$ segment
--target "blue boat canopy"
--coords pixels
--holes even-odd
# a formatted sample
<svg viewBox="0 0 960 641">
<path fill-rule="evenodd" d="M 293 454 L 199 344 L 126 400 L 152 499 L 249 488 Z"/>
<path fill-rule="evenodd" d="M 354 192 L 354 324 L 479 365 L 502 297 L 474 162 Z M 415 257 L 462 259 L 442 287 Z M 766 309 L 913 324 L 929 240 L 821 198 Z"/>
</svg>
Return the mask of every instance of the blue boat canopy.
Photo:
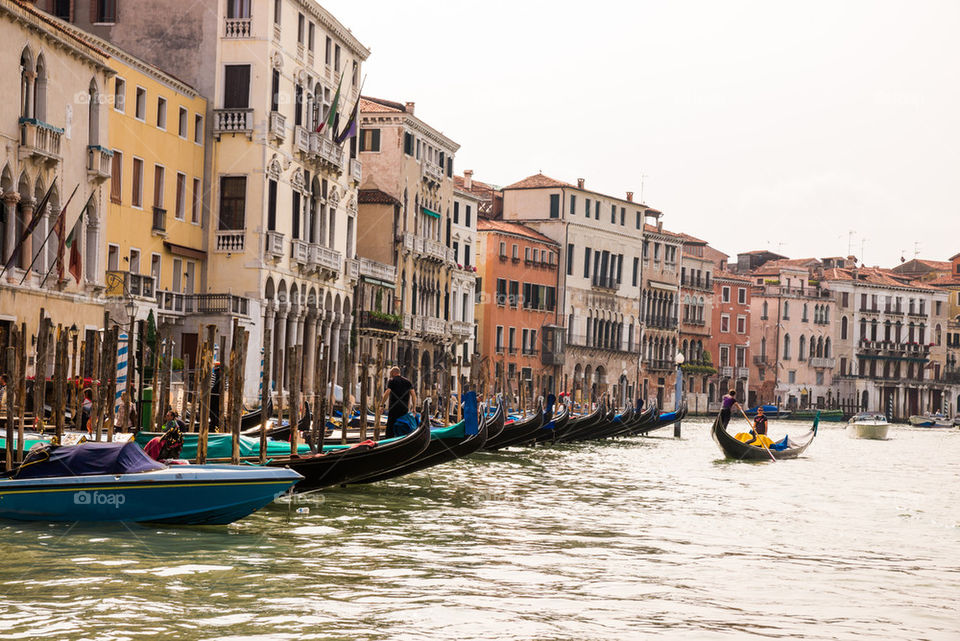
<svg viewBox="0 0 960 641">
<path fill-rule="evenodd" d="M 166 466 L 153 460 L 135 442 L 117 443 L 99 443 L 90 442 L 71 446 L 45 445 L 31 449 L 20 466 L 1 476 L 20 479 L 83 476 L 94 475 L 112 475 L 144 472 L 165 468 Z"/>
</svg>

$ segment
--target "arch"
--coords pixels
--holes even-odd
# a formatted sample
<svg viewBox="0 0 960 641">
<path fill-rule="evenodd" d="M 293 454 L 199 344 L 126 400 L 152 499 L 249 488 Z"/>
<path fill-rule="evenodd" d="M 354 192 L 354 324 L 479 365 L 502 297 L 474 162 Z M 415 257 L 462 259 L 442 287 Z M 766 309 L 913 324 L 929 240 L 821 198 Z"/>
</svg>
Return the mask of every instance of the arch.
<svg viewBox="0 0 960 641">
<path fill-rule="evenodd" d="M 264 293 L 264 298 L 267 300 L 273 300 L 276 294 L 276 290 L 273 279 L 272 277 L 268 277 L 265 284 Z"/>
<path fill-rule="evenodd" d="M 47 117 L 46 103 L 47 81 L 48 83 L 46 66 L 44 57 L 42 53 L 37 55 L 36 67 L 36 75 L 34 80 L 33 95 L 33 117 L 42 121 L 46 121 Z"/>
<path fill-rule="evenodd" d="M 762 318 L 765 318 L 764 319 L 768 317 L 768 308 L 769 306 L 767 301 L 764 301 L 762 307 Z"/>
<path fill-rule="evenodd" d="M 24 118 L 30 118 L 34 117 L 33 105 L 34 97 L 34 82 L 35 74 L 34 57 L 32 51 L 29 46 L 25 46 L 20 55 L 20 115 Z"/>
<path fill-rule="evenodd" d="M 848 317 L 844 315 L 841 319 L 841 339 L 846 341 L 848 333 Z"/>
<path fill-rule="evenodd" d="M 789 319 L 789 301 L 784 301 L 783 306 L 783 312 L 782 317 L 785 319 Z"/>
<path fill-rule="evenodd" d="M 86 228 L 84 238 L 85 269 L 87 282 L 96 282 L 99 271 L 98 261 L 99 257 L 98 247 L 99 243 L 99 220 L 95 202 L 92 195 L 86 206 L 85 221 Z"/>
<path fill-rule="evenodd" d="M 798 343 L 798 360 L 805 360 L 806 341 L 806 337 L 804 335 L 800 335 Z M 787 350 L 787 343 L 785 343 L 785 355 Z"/>
<path fill-rule="evenodd" d="M 831 340 L 829 336 L 824 341 L 823 351 L 823 355 L 826 359 L 831 357 Z"/>
<path fill-rule="evenodd" d="M 790 345 L 791 341 L 789 333 L 784 335 L 783 358 L 786 359 L 791 359 L 790 350 Z"/>
</svg>

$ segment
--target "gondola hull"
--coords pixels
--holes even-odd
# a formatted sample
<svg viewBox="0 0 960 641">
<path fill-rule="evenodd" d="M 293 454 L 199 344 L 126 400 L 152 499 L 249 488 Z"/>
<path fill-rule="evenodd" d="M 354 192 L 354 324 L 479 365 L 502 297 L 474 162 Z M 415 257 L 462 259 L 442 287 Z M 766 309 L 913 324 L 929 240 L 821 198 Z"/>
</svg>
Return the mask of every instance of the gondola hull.
<svg viewBox="0 0 960 641">
<path fill-rule="evenodd" d="M 813 441 L 817 433 L 817 422 L 816 419 L 810 433 L 797 442 L 797 446 L 782 450 L 767 449 L 759 446 L 749 445 L 736 439 L 725 430 L 721 419 L 718 415 L 712 429 L 712 435 L 714 440 L 728 459 L 759 461 L 770 461 L 771 457 L 777 460 L 798 458 L 809 446 Z"/>
</svg>

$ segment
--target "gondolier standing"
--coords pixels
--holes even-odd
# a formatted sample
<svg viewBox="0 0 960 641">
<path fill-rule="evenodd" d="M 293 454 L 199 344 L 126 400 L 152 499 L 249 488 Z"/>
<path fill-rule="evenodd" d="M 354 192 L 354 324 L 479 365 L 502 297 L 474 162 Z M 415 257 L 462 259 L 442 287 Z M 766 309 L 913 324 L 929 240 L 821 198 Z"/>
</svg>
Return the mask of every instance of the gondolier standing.
<svg viewBox="0 0 960 641">
<path fill-rule="evenodd" d="M 733 408 L 735 407 L 739 411 L 743 411 L 736 399 L 736 390 L 730 390 L 722 399 L 722 406 L 720 415 L 724 429 L 729 422 Z"/>
<path fill-rule="evenodd" d="M 395 438 L 394 426 L 397 420 L 408 413 L 411 407 L 416 407 L 416 395 L 411 381 L 402 376 L 399 367 L 393 367 L 390 372 L 391 377 L 381 401 L 388 404 L 388 409 L 386 431 L 386 438 Z"/>
</svg>

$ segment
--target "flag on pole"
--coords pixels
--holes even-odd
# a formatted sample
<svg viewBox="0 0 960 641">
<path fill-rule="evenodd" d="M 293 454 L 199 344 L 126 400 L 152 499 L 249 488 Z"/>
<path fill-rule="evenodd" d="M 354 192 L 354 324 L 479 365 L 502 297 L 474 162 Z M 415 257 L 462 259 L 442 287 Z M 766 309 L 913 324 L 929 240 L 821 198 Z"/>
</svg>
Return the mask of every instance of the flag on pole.
<svg viewBox="0 0 960 641">
<path fill-rule="evenodd" d="M 343 75 L 341 74 L 337 89 L 327 117 L 326 121 L 320 124 L 317 130 L 320 133 L 325 127 L 332 130 L 334 135 L 336 135 L 336 130 L 339 119 L 339 104 Z"/>
<path fill-rule="evenodd" d="M 358 97 L 354 107 L 344 128 L 336 138 L 336 143 L 341 144 L 346 140 L 357 135 L 357 121 L 358 109 L 360 97 Z"/>
<path fill-rule="evenodd" d="M 31 219 L 24 229 L 13 251 L 9 257 L 0 275 L 6 272 L 15 265 L 20 253 L 18 250 L 22 247 L 27 238 L 31 236 L 41 220 L 45 217 L 43 214 L 52 192 L 56 184 L 56 180 L 53 180 L 49 188 L 35 208 Z"/>
<path fill-rule="evenodd" d="M 81 282 L 82 266 L 82 259 L 79 247 L 78 236 L 79 234 L 78 229 L 83 216 L 80 216 L 74 226 L 64 244 L 70 249 L 69 266 L 69 270 L 78 284 Z"/>
</svg>

